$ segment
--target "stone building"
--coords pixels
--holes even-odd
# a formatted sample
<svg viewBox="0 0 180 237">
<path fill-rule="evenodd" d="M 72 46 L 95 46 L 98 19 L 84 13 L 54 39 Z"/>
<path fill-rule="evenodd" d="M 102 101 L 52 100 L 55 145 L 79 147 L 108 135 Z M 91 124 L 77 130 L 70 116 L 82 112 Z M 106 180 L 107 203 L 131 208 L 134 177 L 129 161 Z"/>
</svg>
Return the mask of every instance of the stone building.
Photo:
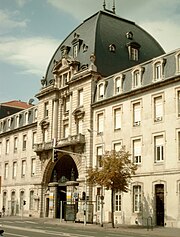
<svg viewBox="0 0 180 237">
<path fill-rule="evenodd" d="M 36 96 L 39 101 L 36 106 L 0 120 L 1 127 L 0 135 L 1 189 L 1 205 L 5 205 L 9 215 L 20 213 L 26 215 L 55 218 L 62 218 L 68 220 L 106 222 L 110 222 L 110 195 L 108 191 L 100 192 L 100 187 L 93 188 L 88 186 L 86 173 L 88 168 L 98 165 L 98 160 L 105 150 L 118 149 L 123 145 L 132 153 L 132 160 L 138 164 L 138 170 L 130 185 L 130 190 L 127 194 L 117 193 L 115 202 L 116 206 L 115 213 L 116 223 L 137 224 L 144 224 L 150 216 L 155 225 L 179 226 L 180 210 L 179 147 L 180 130 L 179 125 L 179 100 L 180 96 L 179 80 L 180 58 L 178 50 L 167 54 L 153 37 L 133 22 L 118 17 L 114 12 L 105 9 L 100 11 L 87 19 L 72 32 L 61 44 L 52 57 L 45 76 L 41 80 L 42 87 Z M 15 137 L 19 137 L 17 148 L 18 156 L 13 150 L 16 144 Z M 18 116 L 20 124 L 16 128 L 15 121 Z M 11 127 L 5 126 L 9 120 L 13 122 Z M 9 156 L 6 150 L 8 146 L 11 147 Z M 27 143 L 26 152 L 21 148 Z M 104 200 L 101 205 L 100 199 L 103 194 Z M 25 177 L 21 174 L 26 170 Z M 172 203 L 172 196 L 172 192 L 174 196 Z"/>
</svg>

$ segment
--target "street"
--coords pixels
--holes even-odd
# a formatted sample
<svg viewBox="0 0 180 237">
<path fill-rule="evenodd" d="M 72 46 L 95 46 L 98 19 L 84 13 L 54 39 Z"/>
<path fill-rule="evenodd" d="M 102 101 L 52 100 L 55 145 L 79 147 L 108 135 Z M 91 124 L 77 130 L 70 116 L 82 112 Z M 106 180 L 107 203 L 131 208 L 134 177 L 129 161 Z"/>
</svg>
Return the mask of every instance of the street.
<svg viewBox="0 0 180 237">
<path fill-rule="evenodd" d="M 17 218 L 1 218 L 0 221 L 1 229 L 5 230 L 4 237 L 11 237 L 13 236 L 18 237 L 44 237 L 49 236 L 53 237 L 57 236 L 68 237 L 87 237 L 85 236 L 92 237 L 148 237 L 146 236 L 153 237 L 162 237 L 166 236 L 169 237 L 173 236 L 174 237 L 178 237 L 180 233 L 180 229 L 174 229 L 169 230 L 169 234 L 163 227 L 162 231 L 155 231 L 144 229 L 138 229 L 114 228 L 116 229 L 108 228 L 103 228 L 96 225 L 90 225 L 84 226 L 83 224 L 75 223 L 65 223 L 61 224 L 58 220 L 52 221 L 51 223 L 44 219 L 35 219 L 27 218 L 23 219 Z"/>
</svg>

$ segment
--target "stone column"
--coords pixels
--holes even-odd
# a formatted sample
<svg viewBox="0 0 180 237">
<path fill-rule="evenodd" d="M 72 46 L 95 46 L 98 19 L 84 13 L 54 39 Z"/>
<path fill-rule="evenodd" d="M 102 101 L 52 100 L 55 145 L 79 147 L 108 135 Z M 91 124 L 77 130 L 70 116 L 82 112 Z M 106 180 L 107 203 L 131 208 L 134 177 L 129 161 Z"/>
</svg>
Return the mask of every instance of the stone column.
<svg viewBox="0 0 180 237">
<path fill-rule="evenodd" d="M 57 193 L 58 183 L 56 182 L 51 182 L 53 183 L 49 183 L 48 187 L 49 185 L 49 218 L 56 218 L 57 214 Z"/>
</svg>

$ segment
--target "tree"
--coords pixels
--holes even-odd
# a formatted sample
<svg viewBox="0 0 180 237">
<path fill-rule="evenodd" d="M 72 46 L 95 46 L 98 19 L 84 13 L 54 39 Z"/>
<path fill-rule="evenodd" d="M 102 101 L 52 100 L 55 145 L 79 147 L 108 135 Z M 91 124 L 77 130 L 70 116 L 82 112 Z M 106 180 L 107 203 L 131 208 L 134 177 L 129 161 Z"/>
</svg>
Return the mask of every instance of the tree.
<svg viewBox="0 0 180 237">
<path fill-rule="evenodd" d="M 88 171 L 88 177 L 87 179 L 90 184 L 95 185 L 101 185 L 99 186 L 104 187 L 108 190 L 111 190 L 111 212 L 112 226 L 114 229 L 114 193 L 118 190 L 124 192 L 128 192 L 130 180 L 131 180 L 132 175 L 134 175 L 137 168 L 135 164 L 131 162 L 130 158 L 131 154 L 125 150 L 124 146 L 119 152 L 113 151 L 106 151 L 102 158 L 102 167 L 98 168 L 90 168 Z"/>
</svg>

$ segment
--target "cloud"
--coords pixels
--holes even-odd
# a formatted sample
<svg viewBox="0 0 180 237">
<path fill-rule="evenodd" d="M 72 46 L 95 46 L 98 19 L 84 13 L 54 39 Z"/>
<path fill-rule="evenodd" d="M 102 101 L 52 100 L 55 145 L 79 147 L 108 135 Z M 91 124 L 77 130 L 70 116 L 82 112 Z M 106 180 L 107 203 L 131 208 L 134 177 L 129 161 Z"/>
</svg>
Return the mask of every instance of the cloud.
<svg viewBox="0 0 180 237">
<path fill-rule="evenodd" d="M 51 38 L 47 38 L 35 37 L 33 38 L 5 38 L 1 39 L 0 44 L 0 60 L 6 63 L 19 67 L 21 67 L 21 69 L 20 73 L 25 74 L 33 74 L 40 77 L 45 73 L 48 64 L 52 56 L 59 45 L 59 40 L 58 40 Z"/>
<path fill-rule="evenodd" d="M 19 12 L 15 11 L 11 12 L 6 10 L 1 10 L 0 8 L 0 30 L 1 34 L 5 33 L 11 30 L 11 29 L 18 28 L 25 28 L 27 26 L 27 22 L 26 20 L 20 21 L 19 21 L 15 19 L 18 13 Z"/>
<path fill-rule="evenodd" d="M 25 4 L 28 4 L 26 3 L 30 1 L 27 0 L 15 0 L 17 4 L 20 8 L 24 7 Z"/>
<path fill-rule="evenodd" d="M 180 36 L 179 25 L 175 22 L 171 22 L 171 21 L 167 19 L 163 21 L 146 22 L 142 22 L 141 24 L 141 28 L 142 26 L 148 32 L 157 40 L 167 53 L 180 47 Z"/>
<path fill-rule="evenodd" d="M 47 0 L 47 4 L 48 3 L 53 7 L 58 10 L 63 11 L 69 14 L 75 18 L 79 20 L 83 20 L 85 19 L 99 10 L 102 9 L 102 1 L 92 0 L 78 0 L 78 2 L 74 0 L 66 0 L 68 1 L 62 0 Z"/>
</svg>

